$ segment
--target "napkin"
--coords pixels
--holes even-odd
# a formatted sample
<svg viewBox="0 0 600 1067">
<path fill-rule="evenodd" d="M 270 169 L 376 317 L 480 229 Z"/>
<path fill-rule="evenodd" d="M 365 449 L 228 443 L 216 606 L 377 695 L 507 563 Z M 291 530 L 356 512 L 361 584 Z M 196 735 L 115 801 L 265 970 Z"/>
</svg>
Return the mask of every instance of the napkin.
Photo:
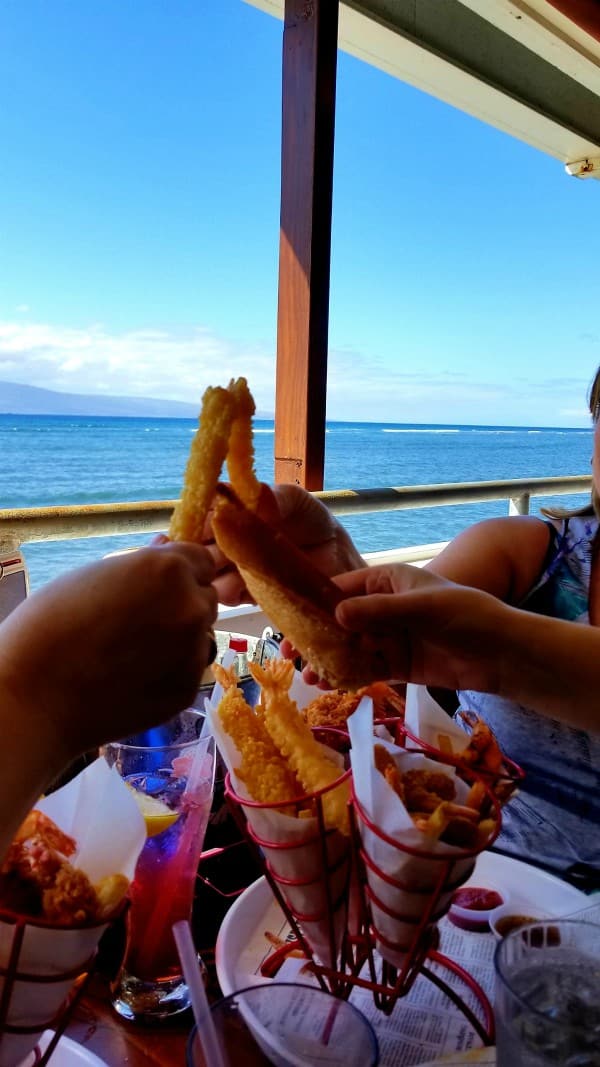
<svg viewBox="0 0 600 1067">
<path fill-rule="evenodd" d="M 442 752 L 457 754 L 464 750 L 468 742 L 468 735 L 437 703 L 431 696 L 426 686 L 410 683 L 406 685 L 405 726 L 416 738 Z M 406 738 L 406 748 L 418 747 L 418 743 Z"/>
</svg>

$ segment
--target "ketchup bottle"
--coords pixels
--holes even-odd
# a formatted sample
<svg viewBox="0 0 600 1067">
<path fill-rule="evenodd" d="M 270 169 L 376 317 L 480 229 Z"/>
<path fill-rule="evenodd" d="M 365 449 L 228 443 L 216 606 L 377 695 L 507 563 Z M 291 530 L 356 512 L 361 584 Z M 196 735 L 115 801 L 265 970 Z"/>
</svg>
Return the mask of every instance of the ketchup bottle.
<svg viewBox="0 0 600 1067">
<path fill-rule="evenodd" d="M 248 675 L 248 642 L 246 637 L 231 635 L 229 641 L 229 648 L 236 652 L 235 663 L 235 668 L 238 681 Z"/>
</svg>

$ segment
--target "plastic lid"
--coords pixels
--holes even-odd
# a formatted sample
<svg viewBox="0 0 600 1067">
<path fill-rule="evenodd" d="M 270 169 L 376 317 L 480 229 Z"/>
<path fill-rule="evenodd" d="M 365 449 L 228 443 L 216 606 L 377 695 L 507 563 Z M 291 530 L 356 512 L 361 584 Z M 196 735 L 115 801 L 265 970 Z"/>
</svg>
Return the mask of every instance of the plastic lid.
<svg viewBox="0 0 600 1067">
<path fill-rule="evenodd" d="M 229 641 L 229 648 L 237 652 L 248 652 L 248 643 L 247 638 L 243 637 L 238 637 L 231 635 Z"/>
</svg>

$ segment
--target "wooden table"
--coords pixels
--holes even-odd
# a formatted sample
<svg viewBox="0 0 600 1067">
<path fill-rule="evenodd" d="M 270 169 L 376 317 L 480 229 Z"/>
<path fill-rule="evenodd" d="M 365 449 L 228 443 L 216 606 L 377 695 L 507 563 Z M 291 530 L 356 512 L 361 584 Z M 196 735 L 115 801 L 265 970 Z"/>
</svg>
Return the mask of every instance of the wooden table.
<svg viewBox="0 0 600 1067">
<path fill-rule="evenodd" d="M 149 1027 L 143 1027 L 120 1019 L 108 1002 L 106 994 L 95 989 L 92 994 L 85 997 L 76 1010 L 66 1032 L 67 1036 L 95 1054 L 112 1067 L 155 1067 L 166 1067 L 170 1065 L 184 1065 L 186 1044 L 193 1022 L 191 1013 L 183 1013 L 176 1023 L 164 1023 Z"/>
</svg>

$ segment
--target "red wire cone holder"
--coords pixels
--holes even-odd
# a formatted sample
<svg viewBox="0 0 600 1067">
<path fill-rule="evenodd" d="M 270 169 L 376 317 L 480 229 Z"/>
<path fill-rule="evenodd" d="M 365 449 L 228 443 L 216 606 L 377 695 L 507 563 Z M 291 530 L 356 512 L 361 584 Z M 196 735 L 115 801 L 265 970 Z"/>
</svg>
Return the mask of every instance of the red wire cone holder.
<svg viewBox="0 0 600 1067">
<path fill-rule="evenodd" d="M 129 905 L 126 899 L 107 922 L 58 927 L 47 921 L 17 914 L 9 910 L 0 909 L 0 923 L 14 927 L 6 966 L 0 966 L 2 985 L 0 996 L 0 1055 L 5 1035 L 40 1035 L 46 1030 L 53 1030 L 54 1033 L 44 1053 L 35 1044 L 24 1056 L 30 1056 L 32 1067 L 44 1067 L 48 1062 L 66 1028 L 75 1008 L 85 992 L 95 972 L 98 953 L 98 942 L 103 932 L 124 915 Z M 68 933 L 101 929 L 94 950 L 76 966 L 62 971 L 52 971 L 52 961 L 48 960 L 48 971 L 32 973 L 21 968 L 21 960 L 28 928 Z M 69 981 L 70 987 L 59 1007 L 46 1018 L 31 1025 L 8 1023 L 16 985 L 23 983 L 33 987 L 45 987 Z"/>
<path fill-rule="evenodd" d="M 386 727 L 397 745 L 411 751 L 420 751 L 432 758 L 453 766 L 461 777 L 471 780 L 476 777 L 487 783 L 502 805 L 506 802 L 524 779 L 525 773 L 521 767 L 503 754 L 501 771 L 495 772 L 470 764 L 463 760 L 460 755 L 448 751 L 444 752 L 420 738 L 409 730 L 401 717 L 376 719 L 375 725 L 381 725 Z M 407 749 L 407 740 L 413 744 Z M 465 737 L 469 735 L 465 730 Z"/>
<path fill-rule="evenodd" d="M 263 804 L 238 796 L 228 774 L 224 787 L 234 812 L 258 854 L 268 882 L 293 931 L 295 939 L 277 948 L 264 963 L 263 976 L 273 976 L 290 953 L 300 947 L 322 989 L 347 999 L 355 985 L 371 990 L 376 1007 L 390 1015 L 397 1001 L 408 993 L 420 975 L 439 987 L 463 1014 L 485 1045 L 494 1044 L 494 1013 L 486 995 L 468 972 L 438 951 L 437 921 L 449 910 L 452 893 L 470 877 L 478 854 L 493 843 L 500 829 L 500 801 L 493 791 L 497 783 L 493 776 L 480 774 L 456 758 L 449 757 L 404 731 L 420 748 L 410 749 L 456 769 L 467 783 L 481 782 L 486 795 L 486 810 L 495 813 L 495 828 L 479 848 L 455 848 L 451 855 L 407 846 L 386 835 L 371 821 L 353 792 L 349 802 L 350 830 L 347 856 L 343 856 L 344 876 L 340 881 L 340 859 L 332 863 L 328 840 L 334 832 L 326 828 L 323 810 L 323 795 L 352 777 L 348 770 L 326 789 L 280 804 Z M 299 844 L 315 844 L 320 856 L 320 871 L 316 874 L 282 875 L 270 854 L 293 853 L 299 843 L 266 840 L 247 821 L 255 809 L 293 810 L 310 803 L 314 806 L 318 830 Z M 435 865 L 437 874 L 426 890 L 402 881 L 380 868 L 363 844 L 365 829 L 402 855 Z M 323 906 L 308 913 L 298 909 L 290 899 L 290 890 L 317 884 L 321 886 Z M 307 935 L 307 923 L 318 921 L 326 927 L 330 966 L 317 957 Z M 391 907 L 374 888 L 378 880 L 413 902 L 408 911 Z M 398 942 L 380 930 L 382 915 L 411 928 L 411 936 Z M 523 777 L 519 767 L 507 761 L 497 779 L 505 781 L 505 769 L 515 783 Z M 440 974 L 444 970 L 461 983 L 475 1008 Z M 348 905 L 341 939 L 338 921 L 344 898 Z M 381 954 L 402 953 L 402 964 L 388 962 Z M 404 729 L 399 720 L 393 722 Z"/>
<path fill-rule="evenodd" d="M 281 803 L 261 803 L 243 798 L 234 790 L 229 773 L 225 780 L 225 790 L 235 813 L 243 812 L 242 827 L 258 855 L 270 885 L 284 912 L 292 924 L 296 936 L 308 960 L 315 961 L 315 931 L 318 935 L 320 958 L 326 956 L 331 963 L 331 982 L 320 981 L 321 987 L 337 991 L 347 985 L 345 974 L 336 967 L 344 937 L 352 861 L 351 837 L 326 826 L 323 808 L 323 797 L 351 780 L 351 772 L 347 769 L 330 785 L 318 791 Z M 275 840 L 262 834 L 257 825 L 260 813 L 283 813 L 293 816 L 308 804 L 314 805 L 316 822 L 293 840 Z M 298 828 L 302 826 L 303 819 L 297 819 Z"/>
</svg>

